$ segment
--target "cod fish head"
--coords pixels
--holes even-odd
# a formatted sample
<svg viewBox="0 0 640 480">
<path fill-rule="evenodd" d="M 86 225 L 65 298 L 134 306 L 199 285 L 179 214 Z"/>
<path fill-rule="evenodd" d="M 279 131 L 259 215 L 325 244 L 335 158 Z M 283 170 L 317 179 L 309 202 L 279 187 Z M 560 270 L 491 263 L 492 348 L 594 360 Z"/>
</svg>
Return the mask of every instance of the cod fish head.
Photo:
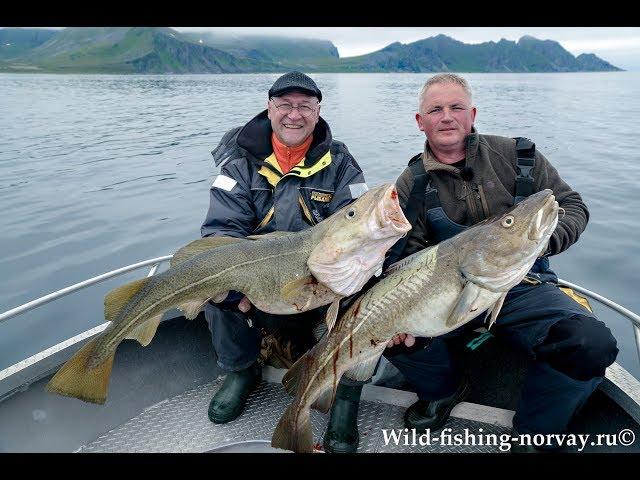
<svg viewBox="0 0 640 480">
<path fill-rule="evenodd" d="M 411 225 L 404 216 L 398 200 L 398 195 L 394 184 L 383 184 L 369 190 L 352 203 L 344 207 L 316 226 L 321 228 L 321 237 L 306 263 L 317 280 L 339 295 L 347 296 L 360 291 L 367 282 L 382 266 L 387 250 L 411 229 Z"/>
<path fill-rule="evenodd" d="M 479 286 L 495 292 L 505 292 L 520 282 L 532 266 L 538 256 L 544 251 L 557 224 L 559 207 L 551 190 L 546 189 L 528 197 L 500 217 L 489 219 L 460 234 L 460 263 L 462 275 Z"/>
</svg>

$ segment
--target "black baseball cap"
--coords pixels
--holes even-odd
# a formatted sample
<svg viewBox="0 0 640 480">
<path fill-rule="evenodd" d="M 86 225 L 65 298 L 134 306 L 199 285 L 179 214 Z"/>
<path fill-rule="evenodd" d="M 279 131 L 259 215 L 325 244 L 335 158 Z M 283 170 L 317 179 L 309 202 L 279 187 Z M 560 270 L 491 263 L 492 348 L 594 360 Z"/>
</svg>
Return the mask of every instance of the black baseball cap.
<svg viewBox="0 0 640 480">
<path fill-rule="evenodd" d="M 268 97 L 277 97 L 293 91 L 297 91 L 317 98 L 319 102 L 322 100 L 322 93 L 314 81 L 310 77 L 299 71 L 292 71 L 283 75 L 277 79 L 269 90 Z"/>
</svg>

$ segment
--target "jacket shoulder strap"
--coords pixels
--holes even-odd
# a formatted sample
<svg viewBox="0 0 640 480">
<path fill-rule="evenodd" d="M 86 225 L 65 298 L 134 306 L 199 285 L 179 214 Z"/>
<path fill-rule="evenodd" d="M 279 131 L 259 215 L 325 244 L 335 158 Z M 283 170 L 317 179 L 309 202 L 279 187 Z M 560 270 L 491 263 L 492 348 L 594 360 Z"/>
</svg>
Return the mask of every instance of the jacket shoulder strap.
<svg viewBox="0 0 640 480">
<path fill-rule="evenodd" d="M 409 161 L 409 167 L 414 178 L 414 183 L 405 207 L 403 211 L 406 218 L 413 228 L 417 221 L 419 214 L 423 210 L 425 201 L 425 192 L 428 186 L 429 175 L 425 170 L 421 155 L 417 155 Z M 399 260 L 404 250 L 410 234 L 407 233 L 395 243 L 389 251 L 385 263 L 385 268 Z"/>
<path fill-rule="evenodd" d="M 533 193 L 534 179 L 531 172 L 535 165 L 535 144 L 530 139 L 523 137 L 515 137 L 516 143 L 516 152 L 517 156 L 516 167 L 517 172 L 514 205 Z"/>
</svg>

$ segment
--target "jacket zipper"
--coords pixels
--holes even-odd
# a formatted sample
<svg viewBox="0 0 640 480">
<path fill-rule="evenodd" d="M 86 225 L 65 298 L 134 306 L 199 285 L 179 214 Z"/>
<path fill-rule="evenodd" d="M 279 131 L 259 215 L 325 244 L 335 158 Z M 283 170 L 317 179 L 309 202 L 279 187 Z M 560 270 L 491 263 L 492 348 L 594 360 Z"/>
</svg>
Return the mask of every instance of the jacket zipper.
<svg viewBox="0 0 640 480">
<path fill-rule="evenodd" d="M 473 224 L 478 223 L 480 220 L 477 213 L 477 207 L 475 201 L 475 196 L 475 192 L 470 183 L 466 181 L 463 181 L 463 189 L 465 200 L 471 214 Z"/>
</svg>

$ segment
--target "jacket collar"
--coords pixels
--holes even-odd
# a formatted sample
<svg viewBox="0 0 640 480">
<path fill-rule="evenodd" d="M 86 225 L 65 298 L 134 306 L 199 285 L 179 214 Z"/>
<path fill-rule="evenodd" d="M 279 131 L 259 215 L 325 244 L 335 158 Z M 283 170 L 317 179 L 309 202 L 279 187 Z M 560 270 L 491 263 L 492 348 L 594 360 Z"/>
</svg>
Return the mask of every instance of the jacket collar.
<svg viewBox="0 0 640 480">
<path fill-rule="evenodd" d="M 271 135 L 272 133 L 271 122 L 267 115 L 267 110 L 265 109 L 246 124 L 240 131 L 237 138 L 237 142 L 240 147 L 244 149 L 252 156 L 254 161 L 263 161 L 273 153 L 273 148 L 271 142 Z M 314 164 L 329 151 L 332 140 L 331 132 L 329 126 L 321 116 L 313 132 L 313 140 L 305 157 L 304 167 L 308 167 Z"/>
<path fill-rule="evenodd" d="M 441 170 L 447 171 L 458 174 L 460 170 L 457 167 L 439 162 L 430 150 L 427 139 L 425 143 L 423 158 L 426 171 Z M 467 166 L 471 166 L 477 156 L 479 135 L 474 126 L 471 131 L 465 138 L 465 148 L 466 152 L 465 157 Z"/>
<path fill-rule="evenodd" d="M 474 126 L 473 126 L 470 134 L 465 138 L 466 148 L 466 155 L 467 165 L 469 165 L 470 161 L 476 158 L 478 150 L 479 140 L 479 135 L 477 131 Z"/>
</svg>

